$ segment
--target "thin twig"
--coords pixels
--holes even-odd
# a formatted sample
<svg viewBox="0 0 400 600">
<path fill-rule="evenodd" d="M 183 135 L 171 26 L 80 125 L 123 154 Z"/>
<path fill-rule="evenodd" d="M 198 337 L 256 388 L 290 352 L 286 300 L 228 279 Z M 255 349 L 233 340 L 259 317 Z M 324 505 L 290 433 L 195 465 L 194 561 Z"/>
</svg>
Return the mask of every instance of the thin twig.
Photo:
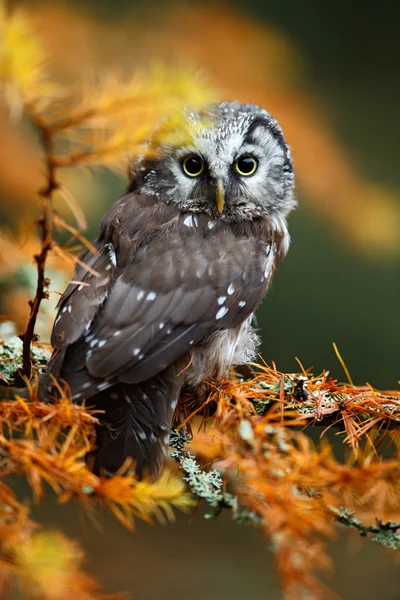
<svg viewBox="0 0 400 600">
<path fill-rule="evenodd" d="M 30 311 L 29 319 L 25 332 L 20 336 L 23 341 L 23 375 L 29 379 L 31 375 L 31 345 L 35 338 L 35 327 L 40 307 L 42 300 L 49 298 L 48 288 L 50 281 L 45 275 L 45 267 L 48 255 L 53 245 L 53 204 L 52 200 L 54 191 L 59 187 L 56 177 L 56 166 L 54 158 L 53 138 L 51 133 L 45 122 L 41 118 L 31 106 L 27 105 L 27 111 L 34 125 L 40 134 L 45 154 L 46 178 L 46 186 L 39 190 L 38 194 L 42 198 L 43 204 L 43 214 L 41 219 L 37 221 L 41 234 L 41 246 L 40 253 L 33 256 L 37 267 L 37 279 L 36 290 L 34 298 L 29 301 Z"/>
</svg>

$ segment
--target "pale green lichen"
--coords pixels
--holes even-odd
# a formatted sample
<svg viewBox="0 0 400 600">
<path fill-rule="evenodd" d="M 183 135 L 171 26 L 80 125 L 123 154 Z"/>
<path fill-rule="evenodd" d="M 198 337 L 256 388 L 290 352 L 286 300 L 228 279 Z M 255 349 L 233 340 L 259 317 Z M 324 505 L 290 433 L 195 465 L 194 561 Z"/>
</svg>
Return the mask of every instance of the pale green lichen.
<svg viewBox="0 0 400 600">
<path fill-rule="evenodd" d="M 15 334 L 15 327 L 13 323 L 5 322 L 0 325 L 0 379 L 11 386 L 15 381 L 22 368 L 22 342 Z M 32 360 L 36 369 L 40 372 L 47 366 L 51 353 L 50 348 L 36 344 L 32 346 Z"/>
<path fill-rule="evenodd" d="M 213 519 L 217 518 L 224 508 L 231 509 L 232 519 L 239 523 L 259 523 L 261 518 L 255 513 L 248 510 L 244 507 L 238 505 L 236 497 L 229 493 L 224 491 L 224 487 L 223 472 L 213 468 L 206 471 L 198 464 L 194 455 L 185 449 L 185 444 L 191 441 L 186 432 L 180 432 L 172 431 L 170 439 L 171 457 L 180 463 L 181 468 L 185 474 L 183 478 L 187 483 L 192 493 L 206 502 L 214 510 L 205 514 L 204 518 L 209 519 Z"/>
</svg>

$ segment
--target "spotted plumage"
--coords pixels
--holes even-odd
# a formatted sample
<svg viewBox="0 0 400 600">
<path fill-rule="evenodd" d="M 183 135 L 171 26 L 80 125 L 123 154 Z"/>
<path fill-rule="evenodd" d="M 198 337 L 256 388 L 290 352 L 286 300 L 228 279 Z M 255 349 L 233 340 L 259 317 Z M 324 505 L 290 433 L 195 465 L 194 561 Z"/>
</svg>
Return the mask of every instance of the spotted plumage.
<svg viewBox="0 0 400 600">
<path fill-rule="evenodd" d="M 156 157 L 139 159 L 132 167 L 131 184 L 127 194 L 112 206 L 103 219 L 95 246 L 97 253 L 88 252 L 82 261 L 88 266 L 78 266 L 74 277 L 61 298 L 52 334 L 54 352 L 46 376 L 40 381 L 40 395 L 53 395 L 53 378 L 62 378 L 70 385 L 73 400 L 83 400 L 105 411 L 97 430 L 96 470 L 114 472 L 128 456 L 134 459 L 139 474 L 146 470 L 157 475 L 161 467 L 168 440 L 172 417 L 180 394 L 184 388 L 197 395 L 205 379 L 225 375 L 232 364 L 240 364 L 254 358 L 258 339 L 251 325 L 252 316 L 265 294 L 277 261 L 285 255 L 289 244 L 286 216 L 295 205 L 293 198 L 293 171 L 289 149 L 277 122 L 258 106 L 224 103 L 210 109 L 208 126 L 203 125 L 203 116 L 188 112 L 187 121 L 198 125 L 189 144 L 182 147 L 160 144 Z"/>
</svg>

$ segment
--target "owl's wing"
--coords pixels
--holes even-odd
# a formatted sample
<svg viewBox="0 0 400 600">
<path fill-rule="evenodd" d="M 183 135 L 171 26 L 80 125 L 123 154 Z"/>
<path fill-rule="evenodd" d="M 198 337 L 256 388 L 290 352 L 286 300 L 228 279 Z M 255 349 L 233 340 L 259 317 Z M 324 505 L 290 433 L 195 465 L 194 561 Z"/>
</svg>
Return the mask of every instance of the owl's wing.
<svg viewBox="0 0 400 600">
<path fill-rule="evenodd" d="M 66 380 L 70 383 L 74 395 L 91 395 L 97 391 L 99 380 L 102 389 L 116 382 L 134 383 L 147 380 L 163 370 L 206 336 L 219 330 L 233 327 L 244 321 L 255 309 L 264 295 L 275 260 L 273 251 L 259 239 L 251 236 L 235 236 L 223 226 L 219 231 L 186 235 L 185 229 L 138 250 L 134 261 L 116 280 L 102 309 L 97 315 L 90 330 L 69 352 L 63 368 Z M 82 292 L 75 289 L 74 296 Z M 84 372 L 90 377 L 86 382 Z"/>
<path fill-rule="evenodd" d="M 101 249 L 99 244 L 97 244 L 98 255 L 89 251 L 81 257 L 80 263 L 77 267 L 73 280 L 68 286 L 61 297 L 57 305 L 58 313 L 54 323 L 51 338 L 52 346 L 57 350 L 78 340 L 89 326 L 107 296 L 113 280 L 116 263 L 115 253 L 110 243 Z"/>
</svg>

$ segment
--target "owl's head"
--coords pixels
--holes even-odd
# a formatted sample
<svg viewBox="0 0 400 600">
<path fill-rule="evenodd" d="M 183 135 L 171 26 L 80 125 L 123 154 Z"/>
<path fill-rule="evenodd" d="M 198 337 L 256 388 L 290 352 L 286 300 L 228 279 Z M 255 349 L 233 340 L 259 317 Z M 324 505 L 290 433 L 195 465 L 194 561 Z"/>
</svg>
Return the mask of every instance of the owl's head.
<svg viewBox="0 0 400 600">
<path fill-rule="evenodd" d="M 211 107 L 207 113 L 187 113 L 187 123 L 192 135 L 180 146 L 162 143 L 158 146 L 156 158 L 142 160 L 133 165 L 131 190 L 152 194 L 168 204 L 175 204 L 183 211 L 204 212 L 216 218 L 231 221 L 247 220 L 278 213 L 284 217 L 296 204 L 293 197 L 294 177 L 290 151 L 278 122 L 267 112 L 257 105 L 225 102 Z"/>
</svg>

